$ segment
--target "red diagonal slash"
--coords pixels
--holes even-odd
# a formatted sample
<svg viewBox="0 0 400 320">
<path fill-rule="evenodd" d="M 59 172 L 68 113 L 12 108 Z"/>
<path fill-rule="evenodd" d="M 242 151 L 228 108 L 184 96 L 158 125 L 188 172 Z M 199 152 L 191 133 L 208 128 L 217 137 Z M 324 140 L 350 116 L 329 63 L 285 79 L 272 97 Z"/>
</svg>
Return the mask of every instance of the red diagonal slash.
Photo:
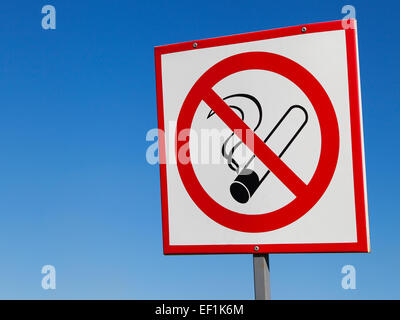
<svg viewBox="0 0 400 320">
<path fill-rule="evenodd" d="M 210 90 L 204 97 L 204 100 L 207 104 L 233 132 L 238 131 L 247 134 L 237 135 L 247 146 L 268 168 L 272 172 L 294 195 L 298 196 L 305 190 L 307 186 L 283 161 L 258 137 L 235 113 L 215 92 L 214 90 Z M 245 137 L 249 132 L 254 139 L 250 139 L 251 143 Z"/>
</svg>

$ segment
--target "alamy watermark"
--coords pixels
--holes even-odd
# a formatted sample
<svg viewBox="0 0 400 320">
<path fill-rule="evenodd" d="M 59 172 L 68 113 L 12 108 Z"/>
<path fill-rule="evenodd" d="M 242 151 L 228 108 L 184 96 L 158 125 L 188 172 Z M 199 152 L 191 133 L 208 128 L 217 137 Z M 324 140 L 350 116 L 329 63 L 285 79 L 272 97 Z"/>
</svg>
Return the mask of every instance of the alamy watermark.
<svg viewBox="0 0 400 320">
<path fill-rule="evenodd" d="M 346 5 L 342 7 L 341 12 L 342 14 L 346 14 L 345 15 L 342 19 L 342 25 L 343 29 L 353 29 L 355 28 L 356 10 L 354 6 L 350 5 Z"/>
<path fill-rule="evenodd" d="M 192 163 L 193 164 L 219 164 L 224 163 L 229 165 L 235 170 L 245 163 L 253 154 L 255 134 L 253 130 L 249 129 L 244 130 L 240 129 L 232 131 L 228 128 L 224 129 L 210 129 L 204 128 L 199 130 L 191 129 L 184 129 L 176 132 L 176 122 L 171 121 L 168 124 L 167 136 L 164 130 L 154 128 L 149 130 L 146 135 L 146 141 L 151 142 L 146 151 L 146 160 L 150 165 L 161 164 L 177 164 L 177 162 L 184 164 Z M 165 154 L 169 155 L 166 158 Z"/>
<path fill-rule="evenodd" d="M 44 265 L 41 270 L 41 273 L 46 275 L 42 278 L 41 285 L 44 290 L 48 290 L 50 289 L 55 290 L 56 288 L 56 270 L 54 266 L 52 265 Z"/>
<path fill-rule="evenodd" d="M 44 5 L 41 10 L 41 13 L 46 15 L 44 16 L 43 16 L 41 21 L 41 25 L 44 30 L 52 30 L 56 29 L 56 10 L 54 6 L 50 5 Z"/>
<path fill-rule="evenodd" d="M 342 288 L 346 290 L 350 290 L 348 289 L 355 290 L 356 288 L 356 270 L 354 266 L 352 265 L 346 265 L 342 267 L 341 272 L 343 274 L 345 274 L 345 276 L 343 276 L 341 283 Z"/>
</svg>

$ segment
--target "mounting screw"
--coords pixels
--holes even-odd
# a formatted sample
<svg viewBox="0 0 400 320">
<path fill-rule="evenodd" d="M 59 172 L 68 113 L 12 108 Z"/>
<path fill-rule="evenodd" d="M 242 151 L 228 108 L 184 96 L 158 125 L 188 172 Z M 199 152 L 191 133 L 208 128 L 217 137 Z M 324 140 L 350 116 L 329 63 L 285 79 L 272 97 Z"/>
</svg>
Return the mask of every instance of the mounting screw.
<svg viewBox="0 0 400 320">
<path fill-rule="evenodd" d="M 196 42 L 194 43 L 193 44 L 193 48 L 197 48 L 198 44 Z"/>
<path fill-rule="evenodd" d="M 302 27 L 301 30 L 302 34 L 303 33 L 307 31 L 307 28 L 306 27 Z"/>
<path fill-rule="evenodd" d="M 259 246 L 255 246 L 254 249 L 254 251 L 259 251 Z"/>
</svg>

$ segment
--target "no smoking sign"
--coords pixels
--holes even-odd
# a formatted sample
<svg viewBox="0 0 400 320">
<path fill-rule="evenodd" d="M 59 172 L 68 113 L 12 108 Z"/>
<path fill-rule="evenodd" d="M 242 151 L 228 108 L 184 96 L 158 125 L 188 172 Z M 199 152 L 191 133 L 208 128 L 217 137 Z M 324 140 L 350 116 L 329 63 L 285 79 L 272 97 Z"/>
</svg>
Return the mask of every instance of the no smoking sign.
<svg viewBox="0 0 400 320">
<path fill-rule="evenodd" d="M 160 162 L 164 250 L 165 254 L 194 253 L 254 253 L 256 247 L 258 252 L 369 252 L 369 243 L 361 112 L 359 92 L 357 44 L 355 29 L 343 29 L 340 21 L 307 25 L 305 34 L 300 26 L 159 47 L 155 48 L 159 127 L 165 134 L 159 139 Z"/>
</svg>

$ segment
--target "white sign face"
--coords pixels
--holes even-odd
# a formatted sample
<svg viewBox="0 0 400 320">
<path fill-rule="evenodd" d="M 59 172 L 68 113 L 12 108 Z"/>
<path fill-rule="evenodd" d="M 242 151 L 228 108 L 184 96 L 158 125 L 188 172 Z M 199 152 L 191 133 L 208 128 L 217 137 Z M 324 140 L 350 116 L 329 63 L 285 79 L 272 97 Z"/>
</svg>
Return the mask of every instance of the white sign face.
<svg viewBox="0 0 400 320">
<path fill-rule="evenodd" d="M 159 128 L 164 134 L 159 137 L 164 243 L 164 252 L 168 254 L 199 253 L 310 252 L 369 252 L 369 239 L 361 107 L 359 88 L 356 29 L 343 29 L 341 21 L 307 25 L 305 33 L 300 26 L 160 47 L 156 47 L 156 66 Z"/>
</svg>

